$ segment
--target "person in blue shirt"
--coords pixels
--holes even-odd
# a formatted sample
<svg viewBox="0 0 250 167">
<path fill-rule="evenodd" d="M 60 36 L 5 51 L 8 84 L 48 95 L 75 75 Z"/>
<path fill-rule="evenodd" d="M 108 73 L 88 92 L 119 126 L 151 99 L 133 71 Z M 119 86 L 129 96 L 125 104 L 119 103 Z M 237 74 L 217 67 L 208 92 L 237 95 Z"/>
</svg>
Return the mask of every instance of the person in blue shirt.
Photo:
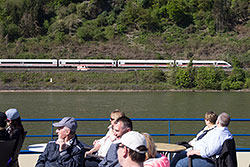
<svg viewBox="0 0 250 167">
<path fill-rule="evenodd" d="M 217 116 L 218 118 L 217 114 L 212 111 L 208 111 L 210 112 L 206 112 L 205 115 L 204 119 L 206 126 L 200 131 L 198 133 L 195 138 L 188 142 L 182 142 L 178 144 L 183 145 L 188 149 L 182 151 L 175 154 L 171 160 L 170 167 L 175 167 L 177 162 L 181 159 L 187 157 L 187 151 L 189 151 L 195 145 L 197 141 L 202 139 L 209 131 L 213 130 L 216 126 Z"/>
<path fill-rule="evenodd" d="M 203 138 L 197 141 L 193 148 L 194 149 L 187 152 L 187 157 L 178 161 L 176 165 L 176 167 L 188 167 L 188 163 L 189 161 L 188 157 L 190 156 L 197 155 L 197 157 L 193 158 L 192 159 L 192 166 L 195 167 L 201 167 L 199 166 L 206 167 L 214 167 L 214 163 L 211 160 L 207 159 L 215 155 L 219 155 L 222 149 L 222 146 L 225 140 L 230 139 L 234 138 L 233 137 L 228 128 L 230 121 L 230 117 L 227 113 L 223 112 L 218 117 L 216 124 L 217 127 L 213 130 L 208 132 Z"/>
</svg>

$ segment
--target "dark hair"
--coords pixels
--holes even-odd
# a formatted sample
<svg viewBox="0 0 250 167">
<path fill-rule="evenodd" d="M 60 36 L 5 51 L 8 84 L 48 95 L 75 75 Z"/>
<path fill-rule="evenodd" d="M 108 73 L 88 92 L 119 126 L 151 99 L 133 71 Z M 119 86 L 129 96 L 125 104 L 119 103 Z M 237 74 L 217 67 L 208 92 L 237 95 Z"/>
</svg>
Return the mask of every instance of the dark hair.
<svg viewBox="0 0 250 167">
<path fill-rule="evenodd" d="M 17 138 L 19 135 L 24 133 L 24 129 L 22 124 L 21 119 L 19 116 L 17 119 L 12 120 L 10 127 L 10 131 L 9 131 L 11 138 Z"/>
<path fill-rule="evenodd" d="M 130 128 L 128 129 L 133 130 L 133 127 L 131 119 L 125 116 L 118 118 L 115 123 L 117 123 L 121 121 L 123 124 L 123 128 Z"/>
<path fill-rule="evenodd" d="M 5 113 L 1 112 L 0 113 L 0 127 L 4 127 L 3 128 L 6 126 L 7 122 L 7 117 Z"/>
<path fill-rule="evenodd" d="M 146 157 L 146 153 L 139 153 L 129 148 L 128 147 L 129 151 L 129 155 L 132 161 L 134 161 L 138 163 L 144 162 Z M 144 146 L 139 146 L 137 149 L 141 151 L 147 151 L 147 148 Z"/>
</svg>

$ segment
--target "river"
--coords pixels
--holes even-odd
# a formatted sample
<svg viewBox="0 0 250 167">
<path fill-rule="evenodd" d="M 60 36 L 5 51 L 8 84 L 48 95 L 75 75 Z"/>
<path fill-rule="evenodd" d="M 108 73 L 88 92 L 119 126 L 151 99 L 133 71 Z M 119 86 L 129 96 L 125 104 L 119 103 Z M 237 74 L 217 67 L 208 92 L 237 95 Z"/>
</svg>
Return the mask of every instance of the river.
<svg viewBox="0 0 250 167">
<path fill-rule="evenodd" d="M 67 116 L 71 116 L 77 118 L 108 118 L 111 111 L 115 109 L 119 109 L 125 112 L 128 117 L 133 118 L 203 118 L 206 111 L 213 111 L 217 113 L 226 112 L 230 114 L 232 118 L 250 118 L 250 93 L 244 92 L 53 92 L 2 92 L 0 95 L 0 110 L 4 111 L 10 108 L 18 108 L 22 118 L 61 118 Z M 80 122 L 78 133 L 87 134 L 101 134 L 105 133 L 109 122 Z M 205 126 L 203 122 L 179 122 L 171 124 L 171 132 L 176 133 L 195 133 Z M 167 123 L 151 122 L 139 122 L 134 124 L 134 129 L 142 132 L 155 133 L 167 133 Z M 24 122 L 24 126 L 29 135 L 46 134 L 50 134 L 51 128 L 47 122 L 40 123 L 28 122 Z M 237 122 L 232 122 L 229 127 L 231 132 L 237 134 L 249 133 L 250 122 L 239 123 Z M 249 137 L 235 137 L 236 141 L 237 147 L 250 147 L 249 141 Z M 31 144 L 42 142 L 47 142 L 51 138 L 26 138 L 24 146 Z M 183 141 L 191 139 L 193 137 L 172 137 L 171 142 Z M 168 142 L 167 137 L 154 137 L 156 142 Z M 94 137 L 80 138 L 90 145 Z"/>
</svg>

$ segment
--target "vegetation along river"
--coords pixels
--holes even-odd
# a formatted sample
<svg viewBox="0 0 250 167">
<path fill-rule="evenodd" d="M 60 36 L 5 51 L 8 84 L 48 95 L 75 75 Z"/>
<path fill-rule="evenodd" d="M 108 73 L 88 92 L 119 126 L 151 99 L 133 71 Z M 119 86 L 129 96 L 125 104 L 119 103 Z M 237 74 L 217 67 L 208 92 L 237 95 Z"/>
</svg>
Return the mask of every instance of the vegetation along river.
<svg viewBox="0 0 250 167">
<path fill-rule="evenodd" d="M 46 92 L 2 92 L 0 95 L 0 110 L 4 111 L 10 108 L 18 108 L 22 118 L 61 118 L 67 116 L 72 116 L 76 118 L 109 118 L 109 113 L 115 109 L 119 109 L 125 112 L 128 117 L 133 118 L 203 118 L 205 112 L 212 110 L 217 113 L 226 112 L 230 114 L 232 118 L 250 118 L 250 93 L 244 92 L 121 92 L 117 93 L 105 92 L 56 92 L 58 93 Z M 168 133 L 168 126 L 167 122 L 153 122 L 134 122 L 134 129 L 142 132 L 146 132 L 154 134 L 164 133 Z M 109 123 L 108 121 L 99 121 L 97 122 L 79 122 L 78 134 L 104 134 Z M 189 122 L 178 122 L 171 123 L 171 133 L 188 133 L 195 134 L 204 126 L 204 122 L 197 121 Z M 45 122 L 40 123 L 34 122 L 24 122 L 25 129 L 28 130 L 28 135 L 47 135 L 51 133 L 51 123 Z M 232 122 L 229 128 L 232 133 L 237 134 L 242 134 L 249 133 L 250 122 Z M 237 147 L 241 148 L 245 147 L 250 149 L 249 137 L 235 137 L 236 141 Z M 48 142 L 51 138 L 38 138 L 26 138 L 23 149 L 26 149 L 27 145 L 37 143 Z M 193 136 L 185 137 L 171 137 L 171 143 L 189 140 Z M 80 140 L 90 145 L 93 140 L 100 137 L 80 137 Z M 155 142 L 167 142 L 169 137 L 158 137 L 154 136 Z"/>
</svg>

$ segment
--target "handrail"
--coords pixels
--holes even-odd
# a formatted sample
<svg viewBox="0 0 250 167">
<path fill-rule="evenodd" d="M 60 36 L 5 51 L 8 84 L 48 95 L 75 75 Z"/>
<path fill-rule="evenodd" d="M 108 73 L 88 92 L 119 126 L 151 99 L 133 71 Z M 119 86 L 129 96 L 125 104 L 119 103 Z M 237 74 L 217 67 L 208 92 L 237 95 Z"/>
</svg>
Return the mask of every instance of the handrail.
<svg viewBox="0 0 250 167">
<path fill-rule="evenodd" d="M 162 134 L 150 134 L 153 136 L 168 136 L 169 141 L 168 142 L 170 143 L 171 136 L 194 136 L 197 134 L 183 134 L 185 133 L 179 134 L 171 133 L 171 127 L 170 122 L 179 121 L 204 121 L 204 119 L 202 118 L 131 118 L 132 121 L 164 121 L 168 122 L 168 133 Z M 53 140 L 53 136 L 54 137 L 58 135 L 54 135 L 54 129 L 52 125 L 54 122 L 55 121 L 59 121 L 62 119 L 60 118 L 48 118 L 44 119 L 22 119 L 23 122 L 51 122 L 51 134 L 47 135 L 28 135 L 25 137 L 51 137 L 51 140 Z M 78 121 L 109 121 L 109 118 L 75 118 L 77 122 Z M 77 136 L 82 137 L 98 137 L 106 135 L 104 134 L 77 134 Z M 250 121 L 250 119 L 244 119 L 234 118 L 230 120 L 233 121 Z M 250 148 L 238 148 L 235 150 L 240 151 L 250 151 Z M 250 134 L 233 134 L 233 136 L 250 136 Z M 21 150 L 21 153 L 26 153 L 29 151 L 25 150 Z"/>
</svg>

